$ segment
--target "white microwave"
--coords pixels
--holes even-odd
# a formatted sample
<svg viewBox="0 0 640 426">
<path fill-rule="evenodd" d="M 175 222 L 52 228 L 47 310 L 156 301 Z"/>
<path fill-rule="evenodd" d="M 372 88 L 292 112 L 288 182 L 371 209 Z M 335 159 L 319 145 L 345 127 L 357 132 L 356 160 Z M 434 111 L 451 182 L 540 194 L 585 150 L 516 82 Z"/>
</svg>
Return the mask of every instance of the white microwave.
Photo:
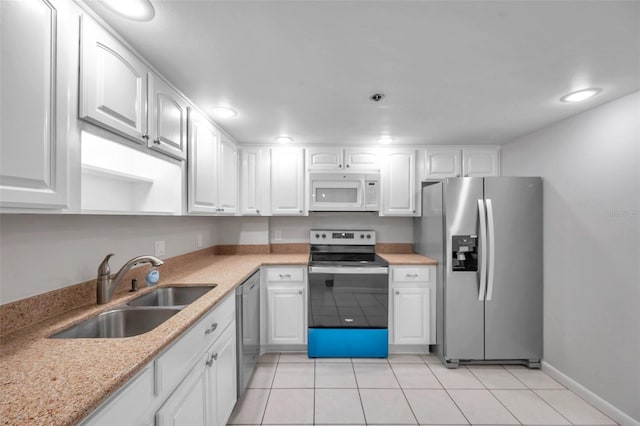
<svg viewBox="0 0 640 426">
<path fill-rule="evenodd" d="M 380 207 L 380 174 L 376 172 L 370 173 L 357 173 L 313 172 L 309 174 L 309 210 L 314 211 L 378 211 Z"/>
</svg>

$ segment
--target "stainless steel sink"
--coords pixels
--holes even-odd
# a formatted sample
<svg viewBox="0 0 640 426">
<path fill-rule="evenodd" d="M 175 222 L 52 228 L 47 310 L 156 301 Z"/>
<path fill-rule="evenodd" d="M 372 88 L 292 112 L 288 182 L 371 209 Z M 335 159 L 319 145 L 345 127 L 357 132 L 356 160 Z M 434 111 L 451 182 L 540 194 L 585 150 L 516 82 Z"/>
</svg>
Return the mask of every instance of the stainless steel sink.
<svg viewBox="0 0 640 426">
<path fill-rule="evenodd" d="M 161 287 L 151 292 L 141 296 L 128 302 L 128 306 L 134 306 L 157 307 L 162 306 L 183 307 L 193 302 L 217 286 L 217 284 L 202 286 L 187 286 Z"/>
<path fill-rule="evenodd" d="M 134 336 L 150 331 L 180 311 L 180 308 L 121 308 L 108 311 L 91 318 L 51 336 L 51 338 L 120 338 Z"/>
</svg>

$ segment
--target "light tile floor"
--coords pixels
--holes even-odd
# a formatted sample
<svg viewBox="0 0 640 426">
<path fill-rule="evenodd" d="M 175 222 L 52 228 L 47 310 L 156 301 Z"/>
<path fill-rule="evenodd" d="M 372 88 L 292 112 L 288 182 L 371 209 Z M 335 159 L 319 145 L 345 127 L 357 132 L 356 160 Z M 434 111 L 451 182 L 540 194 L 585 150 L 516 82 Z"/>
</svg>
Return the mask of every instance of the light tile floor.
<svg viewBox="0 0 640 426">
<path fill-rule="evenodd" d="M 310 359 L 304 354 L 269 353 L 262 356 L 245 393 L 234 409 L 228 425 L 469 425 L 615 425 L 616 423 L 541 371 L 518 366 L 471 366 L 450 370 L 443 367 L 439 360 L 430 355 L 391 355 L 389 359 Z"/>
</svg>

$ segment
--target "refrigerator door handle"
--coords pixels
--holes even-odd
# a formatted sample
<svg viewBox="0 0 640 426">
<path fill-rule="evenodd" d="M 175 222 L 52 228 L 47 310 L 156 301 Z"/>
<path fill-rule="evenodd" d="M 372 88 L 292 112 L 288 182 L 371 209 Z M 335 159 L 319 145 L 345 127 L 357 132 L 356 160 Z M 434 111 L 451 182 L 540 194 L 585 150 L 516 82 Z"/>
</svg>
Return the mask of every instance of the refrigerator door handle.
<svg viewBox="0 0 640 426">
<path fill-rule="evenodd" d="M 484 200 L 478 198 L 478 207 L 480 223 L 481 264 L 480 267 L 480 286 L 478 300 L 483 302 L 485 298 L 487 279 L 487 227 L 486 214 Z"/>
<path fill-rule="evenodd" d="M 488 239 L 489 244 L 488 267 L 488 279 L 486 300 L 489 301 L 492 299 L 494 284 L 495 260 L 495 228 L 492 201 L 491 199 L 486 199 L 487 221 L 489 238 Z"/>
</svg>

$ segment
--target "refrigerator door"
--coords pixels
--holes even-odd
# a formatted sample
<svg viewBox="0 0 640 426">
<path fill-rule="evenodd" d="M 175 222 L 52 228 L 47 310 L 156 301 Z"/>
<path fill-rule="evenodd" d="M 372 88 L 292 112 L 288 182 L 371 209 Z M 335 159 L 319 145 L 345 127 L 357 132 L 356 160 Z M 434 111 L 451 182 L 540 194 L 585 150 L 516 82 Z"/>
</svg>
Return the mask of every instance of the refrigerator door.
<svg viewBox="0 0 640 426">
<path fill-rule="evenodd" d="M 489 268 L 485 309 L 485 360 L 524 359 L 540 359 L 542 354 L 542 178 L 498 177 L 485 179 L 485 202 L 487 206 L 488 223 L 493 219 L 493 227 L 489 224 L 489 252 L 494 255 L 489 261 Z"/>
<path fill-rule="evenodd" d="M 444 308 L 444 357 L 449 360 L 474 359 L 484 359 L 484 302 L 479 300 L 479 272 L 461 271 L 453 271 L 453 236 L 479 236 L 479 221 L 478 200 L 483 199 L 483 178 L 452 178 L 444 181 L 445 233 Z"/>
</svg>

